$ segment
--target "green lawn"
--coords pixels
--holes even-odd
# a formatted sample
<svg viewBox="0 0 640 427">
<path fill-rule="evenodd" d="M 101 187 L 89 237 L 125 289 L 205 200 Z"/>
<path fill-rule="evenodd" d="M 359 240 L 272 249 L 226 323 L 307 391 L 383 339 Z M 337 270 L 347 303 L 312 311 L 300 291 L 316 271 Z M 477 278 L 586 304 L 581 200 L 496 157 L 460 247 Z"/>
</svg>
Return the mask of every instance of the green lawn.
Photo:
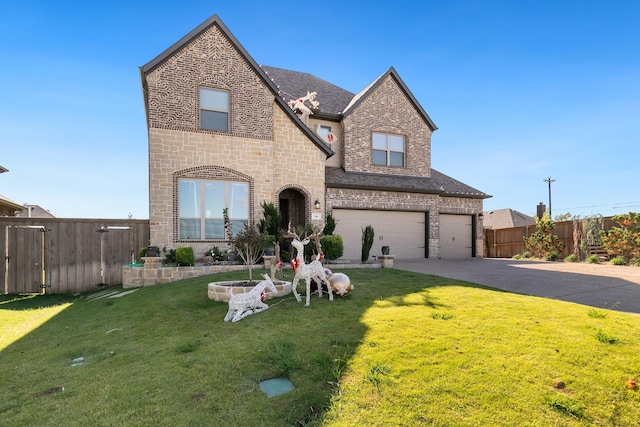
<svg viewBox="0 0 640 427">
<path fill-rule="evenodd" d="M 390 269 L 344 270 L 356 287 L 352 295 L 330 302 L 313 295 L 310 308 L 296 302 L 292 296 L 267 301 L 271 308 L 234 324 L 222 322 L 228 305 L 207 300 L 206 286 L 209 281 L 248 277 L 246 272 L 223 274 L 141 289 L 120 298 L 89 299 L 93 294 L 72 296 L 0 297 L 0 425 L 37 426 L 278 426 L 282 425 L 371 426 L 536 426 L 637 425 L 640 418 L 640 391 L 628 387 L 629 380 L 640 382 L 640 317 L 565 302 L 512 294 L 464 282 Z M 259 381 L 279 376 L 289 377 L 295 390 L 269 399 L 259 388 Z"/>
</svg>

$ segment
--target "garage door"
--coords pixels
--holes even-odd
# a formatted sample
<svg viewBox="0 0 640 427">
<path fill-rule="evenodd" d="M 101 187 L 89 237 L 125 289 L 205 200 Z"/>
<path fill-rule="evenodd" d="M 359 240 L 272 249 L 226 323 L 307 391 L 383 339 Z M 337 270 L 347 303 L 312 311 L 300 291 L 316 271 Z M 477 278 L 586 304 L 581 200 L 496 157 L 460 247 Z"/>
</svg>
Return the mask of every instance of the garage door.
<svg viewBox="0 0 640 427">
<path fill-rule="evenodd" d="M 442 258 L 468 258 L 472 256 L 472 216 L 468 215 L 453 215 L 439 214 L 440 226 L 439 255 Z"/>
<path fill-rule="evenodd" d="M 404 259 L 425 257 L 425 212 L 403 212 L 368 210 L 333 209 L 332 214 L 336 221 L 336 229 L 334 233 L 342 236 L 344 243 L 344 259 L 360 260 L 362 244 L 362 229 L 369 225 L 373 227 L 375 232 L 374 243 L 369 255 L 381 255 L 381 246 L 389 246 L 392 255 Z"/>
</svg>

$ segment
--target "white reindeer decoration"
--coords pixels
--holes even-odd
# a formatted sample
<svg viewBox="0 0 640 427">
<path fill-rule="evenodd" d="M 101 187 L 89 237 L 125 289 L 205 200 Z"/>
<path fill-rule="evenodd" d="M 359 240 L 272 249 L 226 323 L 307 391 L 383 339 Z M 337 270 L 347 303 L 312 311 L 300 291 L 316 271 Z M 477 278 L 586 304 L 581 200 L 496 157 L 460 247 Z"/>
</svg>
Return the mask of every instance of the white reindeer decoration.
<svg viewBox="0 0 640 427">
<path fill-rule="evenodd" d="M 296 288 L 299 280 L 304 278 L 306 285 L 306 306 L 310 306 L 311 282 L 312 278 L 318 285 L 318 294 L 322 298 L 322 284 L 326 284 L 330 301 L 333 301 L 333 294 L 331 284 L 326 276 L 324 268 L 319 260 L 314 260 L 309 264 L 305 264 L 304 259 L 304 246 L 309 243 L 310 239 L 306 237 L 304 240 L 300 240 L 299 236 L 291 231 L 291 224 L 284 237 L 293 237 L 292 246 L 297 250 L 296 258 L 291 262 L 295 272 L 295 276 L 292 282 L 292 290 L 297 301 L 301 303 L 301 298 Z"/>
<path fill-rule="evenodd" d="M 250 315 L 266 310 L 270 307 L 263 302 L 267 292 L 277 294 L 277 289 L 269 276 L 264 273 L 265 280 L 260 282 L 250 291 L 246 293 L 236 294 L 232 295 L 228 303 L 229 309 L 224 319 L 225 322 L 231 321 L 236 322 Z"/>
<path fill-rule="evenodd" d="M 308 116 L 313 114 L 312 110 L 304 104 L 306 100 L 311 104 L 313 109 L 318 108 L 320 102 L 316 101 L 317 92 L 308 92 L 307 90 L 307 95 L 294 100 L 289 100 L 288 104 L 294 111 L 299 110 L 302 114 L 302 118 L 303 122 L 307 123 Z"/>
</svg>

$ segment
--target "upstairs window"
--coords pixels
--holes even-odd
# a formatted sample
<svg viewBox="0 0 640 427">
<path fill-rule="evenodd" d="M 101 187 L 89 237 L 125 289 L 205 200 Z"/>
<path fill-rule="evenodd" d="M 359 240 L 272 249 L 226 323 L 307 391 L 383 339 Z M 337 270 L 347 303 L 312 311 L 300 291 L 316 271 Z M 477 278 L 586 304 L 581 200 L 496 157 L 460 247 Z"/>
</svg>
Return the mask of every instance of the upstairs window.
<svg viewBox="0 0 640 427">
<path fill-rule="evenodd" d="M 319 125 L 317 129 L 317 133 L 325 142 L 329 143 L 333 143 L 335 138 L 331 131 L 331 127 L 326 125 Z"/>
<path fill-rule="evenodd" d="M 223 209 L 228 207 L 230 220 L 233 236 L 243 229 L 249 219 L 249 184 L 245 182 L 223 181 L 192 179 L 178 179 L 178 203 L 179 239 L 186 240 L 221 240 L 226 239 L 224 225 Z"/>
<path fill-rule="evenodd" d="M 228 132 L 229 128 L 229 94 L 227 91 L 204 88 L 200 88 L 200 129 Z"/>
<path fill-rule="evenodd" d="M 372 133 L 372 160 L 374 165 L 398 167 L 404 167 L 405 163 L 405 141 L 404 136 L 398 135 L 379 133 Z"/>
</svg>

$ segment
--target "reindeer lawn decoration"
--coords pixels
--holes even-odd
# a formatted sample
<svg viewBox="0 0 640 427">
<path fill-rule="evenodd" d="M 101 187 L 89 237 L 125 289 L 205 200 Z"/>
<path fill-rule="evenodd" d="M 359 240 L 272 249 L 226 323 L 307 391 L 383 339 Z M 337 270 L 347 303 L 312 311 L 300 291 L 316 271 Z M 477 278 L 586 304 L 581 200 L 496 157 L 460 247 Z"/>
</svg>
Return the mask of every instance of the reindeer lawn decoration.
<svg viewBox="0 0 640 427">
<path fill-rule="evenodd" d="M 276 295 L 277 289 L 268 274 L 264 275 L 265 280 L 260 282 L 250 291 L 246 293 L 236 294 L 232 295 L 228 303 L 229 309 L 224 319 L 225 322 L 231 321 L 236 322 L 250 315 L 266 310 L 270 307 L 263 302 L 268 291 Z"/>
<path fill-rule="evenodd" d="M 326 284 L 330 301 L 333 301 L 333 294 L 331 285 L 326 276 L 323 265 L 316 259 L 309 264 L 305 264 L 304 259 L 304 246 L 309 243 L 310 238 L 305 238 L 304 240 L 300 240 L 299 236 L 291 231 L 290 223 L 288 230 L 284 237 L 293 238 L 292 245 L 297 251 L 296 257 L 291 263 L 296 275 L 292 281 L 292 290 L 297 301 L 301 303 L 301 298 L 297 290 L 297 285 L 300 279 L 304 279 L 306 283 L 306 306 L 310 306 L 311 282 L 312 279 L 318 283 L 318 294 L 322 298 L 322 284 Z M 314 233 L 314 238 L 318 233 Z M 317 257 L 321 258 L 320 253 Z"/>
</svg>

